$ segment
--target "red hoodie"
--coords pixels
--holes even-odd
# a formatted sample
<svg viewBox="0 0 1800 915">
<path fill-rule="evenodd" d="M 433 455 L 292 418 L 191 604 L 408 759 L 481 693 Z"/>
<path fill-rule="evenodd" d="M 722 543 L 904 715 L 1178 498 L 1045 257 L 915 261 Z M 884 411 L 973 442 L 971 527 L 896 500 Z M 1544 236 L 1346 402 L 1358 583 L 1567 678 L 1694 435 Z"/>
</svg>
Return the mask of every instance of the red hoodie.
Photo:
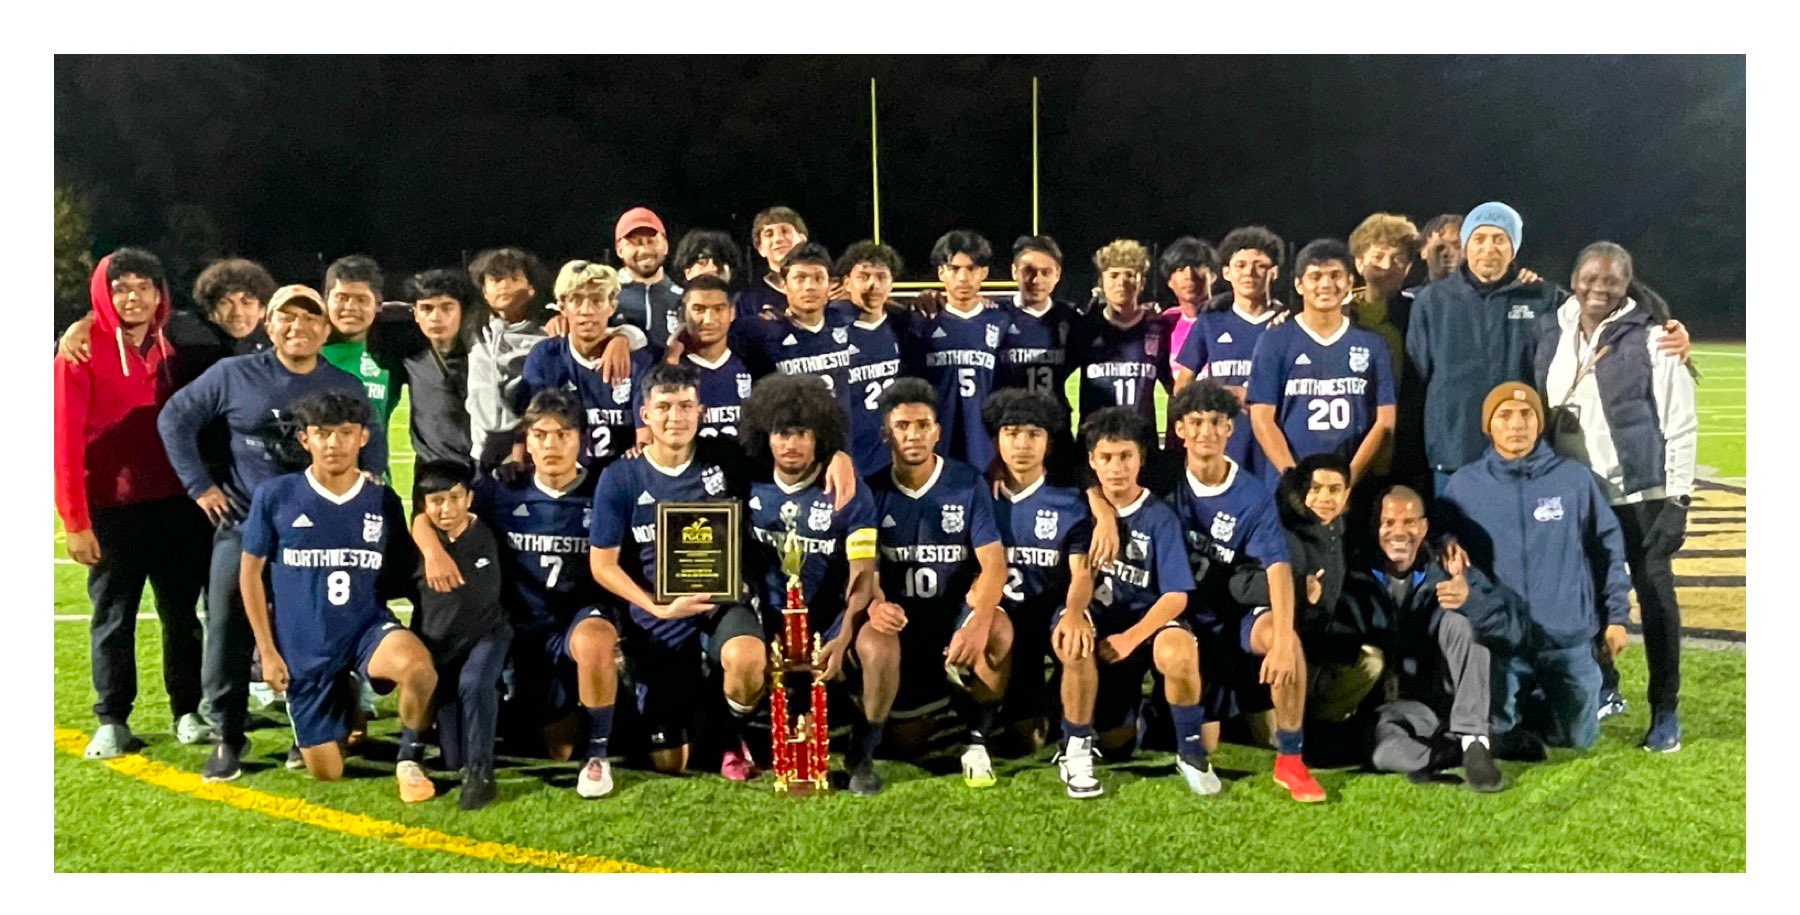
<svg viewBox="0 0 1800 915">
<path fill-rule="evenodd" d="M 99 261 L 89 281 L 92 316 L 90 359 L 85 362 L 72 362 L 59 355 L 54 359 L 54 455 L 56 508 L 67 531 L 91 529 L 90 507 L 105 508 L 181 495 L 185 493 L 169 462 L 156 427 L 157 415 L 174 388 L 167 363 L 173 352 L 161 331 L 171 311 L 167 283 L 159 284 L 160 300 L 142 345 L 134 347 L 127 341 L 113 305 L 107 270 L 111 255 Z"/>
</svg>

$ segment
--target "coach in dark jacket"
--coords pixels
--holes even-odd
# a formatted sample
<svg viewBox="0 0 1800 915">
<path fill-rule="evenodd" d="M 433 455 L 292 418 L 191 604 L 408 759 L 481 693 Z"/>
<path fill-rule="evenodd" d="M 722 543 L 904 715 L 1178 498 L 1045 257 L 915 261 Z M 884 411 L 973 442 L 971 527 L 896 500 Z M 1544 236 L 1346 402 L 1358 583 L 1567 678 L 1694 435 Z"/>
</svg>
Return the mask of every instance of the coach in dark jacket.
<svg viewBox="0 0 1800 915">
<path fill-rule="evenodd" d="M 1370 758 L 1376 767 L 1417 777 L 1462 764 L 1469 786 L 1480 791 L 1499 790 L 1502 783 L 1489 746 L 1491 655 L 1515 652 L 1522 636 L 1519 611 L 1453 542 L 1437 556 L 1425 545 L 1429 529 L 1422 497 L 1409 487 L 1395 486 L 1380 496 L 1373 549 L 1360 550 L 1344 582 L 1344 602 L 1370 606 L 1363 614 L 1393 621 L 1387 659 L 1397 681 L 1397 694 L 1378 709 Z"/>
<path fill-rule="evenodd" d="M 1619 525 L 1589 469 L 1557 455 L 1539 439 L 1543 424 L 1542 402 L 1532 386 L 1510 381 L 1489 391 L 1479 414 L 1493 439 L 1492 448 L 1478 460 L 1453 474 L 1439 503 L 1446 526 L 1467 550 L 1471 560 L 1524 607 L 1528 622 L 1522 648 L 1495 662 L 1492 728 L 1498 740 L 1521 724 L 1517 701 L 1535 686 L 1541 688 L 1548 706 L 1542 733 L 1548 743 L 1585 748 L 1595 740 L 1601 673 L 1591 645 L 1604 628 L 1606 649 L 1615 656 L 1624 648 L 1629 590 Z"/>
</svg>

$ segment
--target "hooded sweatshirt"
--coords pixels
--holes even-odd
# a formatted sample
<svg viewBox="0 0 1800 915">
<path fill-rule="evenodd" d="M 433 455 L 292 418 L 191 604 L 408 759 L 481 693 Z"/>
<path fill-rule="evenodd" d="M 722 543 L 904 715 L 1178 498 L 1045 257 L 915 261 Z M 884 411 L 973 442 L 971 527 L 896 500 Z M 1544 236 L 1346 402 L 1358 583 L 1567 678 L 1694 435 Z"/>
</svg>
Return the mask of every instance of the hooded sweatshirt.
<svg viewBox="0 0 1800 915">
<path fill-rule="evenodd" d="M 1472 559 L 1503 590 L 1518 596 L 1529 617 L 1526 638 L 1530 651 L 1574 647 L 1590 642 L 1607 625 L 1627 622 L 1629 589 L 1620 527 L 1591 471 L 1580 463 L 1558 456 L 1540 440 L 1529 453 L 1515 460 L 1504 460 L 1491 448 L 1476 461 L 1453 473 L 1438 505 L 1447 529 L 1459 539 Z"/>
<path fill-rule="evenodd" d="M 174 388 L 169 364 L 174 352 L 161 331 L 170 315 L 170 295 L 166 282 L 159 285 L 160 299 L 141 345 L 131 344 L 115 310 L 107 274 L 110 255 L 97 264 L 89 280 L 92 313 L 91 359 L 76 363 L 59 356 L 54 359 L 54 427 L 55 505 L 66 529 L 77 532 L 91 529 L 90 509 L 120 506 L 182 495 L 183 489 L 163 449 L 156 425 L 158 414 Z"/>
</svg>

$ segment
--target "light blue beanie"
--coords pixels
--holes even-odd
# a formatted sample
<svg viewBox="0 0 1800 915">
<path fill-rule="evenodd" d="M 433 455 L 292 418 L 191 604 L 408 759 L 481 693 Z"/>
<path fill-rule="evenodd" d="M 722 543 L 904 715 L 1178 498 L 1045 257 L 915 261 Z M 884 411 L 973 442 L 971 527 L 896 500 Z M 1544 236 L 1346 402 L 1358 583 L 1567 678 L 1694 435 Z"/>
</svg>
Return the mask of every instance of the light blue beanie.
<svg viewBox="0 0 1800 915">
<path fill-rule="evenodd" d="M 1482 226 L 1492 226 L 1502 229 L 1510 239 L 1515 256 L 1520 249 L 1522 237 L 1522 218 L 1518 212 L 1506 204 L 1498 201 L 1490 201 L 1477 206 L 1467 214 L 1462 223 L 1460 235 L 1462 246 L 1466 249 L 1470 237 L 1474 230 Z"/>
</svg>

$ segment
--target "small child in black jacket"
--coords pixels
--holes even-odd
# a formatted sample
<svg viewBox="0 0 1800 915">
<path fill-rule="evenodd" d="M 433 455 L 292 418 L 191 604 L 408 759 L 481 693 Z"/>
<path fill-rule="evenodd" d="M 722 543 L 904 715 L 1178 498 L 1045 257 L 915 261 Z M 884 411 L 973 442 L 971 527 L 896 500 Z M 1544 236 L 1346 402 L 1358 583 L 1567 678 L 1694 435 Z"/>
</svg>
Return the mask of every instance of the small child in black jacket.
<svg viewBox="0 0 1800 915">
<path fill-rule="evenodd" d="M 463 584 L 443 593 L 427 586 L 422 563 L 418 572 L 419 605 L 411 627 L 431 651 L 438 672 L 438 688 L 434 699 L 440 746 L 446 768 L 468 768 L 458 804 L 463 809 L 478 809 L 495 799 L 493 760 L 500 682 L 512 635 L 501 601 L 501 574 L 497 543 L 490 529 L 471 513 L 470 468 L 453 461 L 432 461 L 419 465 L 414 489 L 422 503 L 415 508 L 431 522 L 435 534 L 456 565 Z"/>
</svg>

